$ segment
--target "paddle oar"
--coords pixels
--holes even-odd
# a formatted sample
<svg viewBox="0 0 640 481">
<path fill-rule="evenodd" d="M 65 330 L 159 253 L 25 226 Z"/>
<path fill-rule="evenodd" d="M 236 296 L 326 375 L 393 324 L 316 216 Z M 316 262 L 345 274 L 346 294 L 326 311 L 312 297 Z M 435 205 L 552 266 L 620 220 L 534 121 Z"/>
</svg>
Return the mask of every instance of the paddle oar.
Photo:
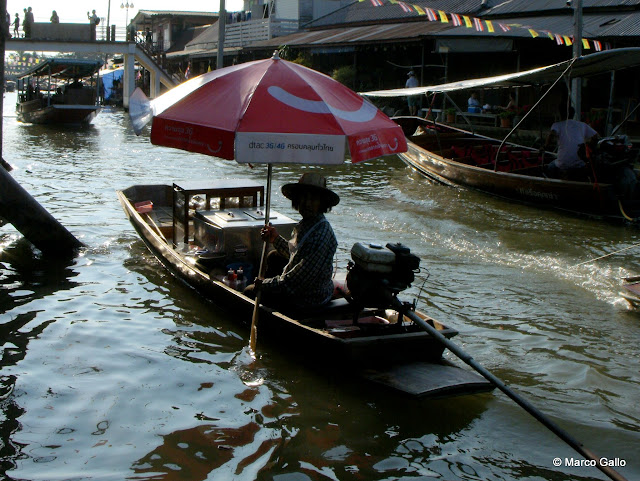
<svg viewBox="0 0 640 481">
<path fill-rule="evenodd" d="M 390 295 L 392 306 L 399 312 L 408 317 L 462 360 L 528 412 L 546 427 L 586 458 L 595 462 L 595 466 L 614 481 L 627 481 L 624 477 L 610 467 L 601 465 L 600 458 L 547 417 L 530 403 L 508 387 L 499 379 L 474 360 L 471 356 L 447 338 L 412 311 L 408 310 L 396 297 Z"/>
<path fill-rule="evenodd" d="M 257 288 L 250 332 L 250 347 L 251 353 L 255 354 L 257 342 L 257 331 L 259 312 L 259 307 L 261 299 L 261 290 L 259 286 L 256 286 Z M 266 196 L 265 219 L 265 227 L 269 225 L 270 208 L 271 198 L 271 187 L 272 165 L 270 162 L 268 165 L 267 181 Z M 267 242 L 265 241 L 263 245 L 258 275 L 258 279 L 263 277 L 266 266 Z"/>
<path fill-rule="evenodd" d="M 160 237 L 167 243 L 169 243 L 168 242 L 166 238 L 160 229 L 152 218 L 149 213 L 145 213 L 145 215 L 150 224 L 155 228 L 155 230 Z"/>
</svg>

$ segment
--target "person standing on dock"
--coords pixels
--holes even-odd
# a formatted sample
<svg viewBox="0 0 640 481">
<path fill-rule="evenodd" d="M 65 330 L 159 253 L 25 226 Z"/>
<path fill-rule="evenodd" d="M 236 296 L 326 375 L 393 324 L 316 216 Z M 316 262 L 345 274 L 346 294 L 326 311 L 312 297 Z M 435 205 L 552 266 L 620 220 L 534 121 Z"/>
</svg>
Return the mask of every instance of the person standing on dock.
<svg viewBox="0 0 640 481">
<path fill-rule="evenodd" d="M 28 8 L 24 10 L 25 16 L 23 23 L 23 30 L 25 38 L 31 38 L 32 26 L 34 22 L 34 16 L 32 11 L 32 7 L 28 7 Z"/>
<path fill-rule="evenodd" d="M 50 19 L 50 22 L 54 24 L 58 24 L 59 22 L 59 18 L 56 11 L 54 9 L 52 12 L 52 15 Z"/>
<path fill-rule="evenodd" d="M 96 30 L 98 23 L 99 25 L 100 20 L 96 13 L 96 12 L 95 8 L 90 15 L 87 11 L 87 16 L 89 20 L 91 31 L 91 40 L 94 41 L 96 40 Z"/>
<path fill-rule="evenodd" d="M 420 99 L 420 95 L 407 95 L 407 100 L 409 111 L 409 115 L 413 116 L 417 115 L 418 104 Z M 408 78 L 405 85 L 405 88 L 412 88 L 420 86 L 416 77 L 415 74 L 412 69 L 408 74 Z"/>
<path fill-rule="evenodd" d="M 15 38 L 19 38 L 20 35 L 19 34 L 20 20 L 19 15 L 17 12 L 15 15 L 15 19 L 12 25 L 13 25 L 14 29 L 14 36 Z"/>
<path fill-rule="evenodd" d="M 267 257 L 267 278 L 259 278 L 243 292 L 252 299 L 260 288 L 262 303 L 271 306 L 295 308 L 310 308 L 322 306 L 331 300 L 334 289 L 332 277 L 333 271 L 333 260 L 337 247 L 337 240 L 332 228 L 324 214 L 340 202 L 339 196 L 326 187 L 326 178 L 317 173 L 309 172 L 303 174 L 297 183 L 287 184 L 282 187 L 282 194 L 292 201 L 292 207 L 302 215 L 302 220 L 295 226 L 291 241 L 284 240 L 273 226 L 265 226 L 261 233 L 263 241 L 273 244 L 275 248 Z"/>
</svg>

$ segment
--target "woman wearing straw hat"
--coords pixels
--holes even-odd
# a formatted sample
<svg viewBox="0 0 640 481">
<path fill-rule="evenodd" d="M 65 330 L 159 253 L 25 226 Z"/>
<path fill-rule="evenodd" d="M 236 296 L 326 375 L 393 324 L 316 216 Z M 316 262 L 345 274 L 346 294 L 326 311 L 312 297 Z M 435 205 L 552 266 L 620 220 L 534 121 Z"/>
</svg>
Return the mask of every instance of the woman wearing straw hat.
<svg viewBox="0 0 640 481">
<path fill-rule="evenodd" d="M 330 301 L 334 290 L 332 278 L 333 270 L 333 259 L 338 244 L 334 232 L 324 214 L 339 203 L 339 196 L 326 187 L 326 179 L 318 173 L 304 173 L 297 183 L 287 184 L 282 187 L 282 194 L 292 201 L 292 207 L 301 213 L 302 219 L 295 227 L 290 241 L 285 240 L 273 226 L 265 226 L 262 231 L 262 239 L 272 244 L 275 249 L 268 255 L 266 278 L 256 280 L 255 284 L 248 286 L 245 290 L 246 295 L 254 298 L 257 289 L 261 290 L 261 300 L 265 305 L 298 308 L 307 308 L 320 306 Z"/>
</svg>

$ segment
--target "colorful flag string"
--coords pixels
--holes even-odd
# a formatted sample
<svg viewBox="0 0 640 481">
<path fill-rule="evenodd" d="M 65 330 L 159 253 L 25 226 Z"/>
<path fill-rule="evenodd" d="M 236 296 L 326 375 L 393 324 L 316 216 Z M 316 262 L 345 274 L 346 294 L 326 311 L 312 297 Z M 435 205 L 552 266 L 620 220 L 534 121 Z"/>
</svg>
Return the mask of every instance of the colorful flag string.
<svg viewBox="0 0 640 481">
<path fill-rule="evenodd" d="M 429 21 L 439 21 L 442 23 L 451 23 L 455 27 L 475 28 L 476 31 L 481 32 L 496 33 L 495 23 L 502 32 L 508 32 L 515 28 L 526 28 L 532 38 L 547 38 L 555 41 L 557 45 L 562 45 L 569 46 L 573 45 L 573 37 L 559 34 L 544 30 L 540 31 L 547 36 L 540 36 L 540 33 L 531 27 L 518 24 L 506 24 L 502 22 L 496 22 L 454 13 L 448 13 L 442 10 L 435 10 L 431 8 L 424 7 L 399 0 L 388 0 L 388 3 L 399 6 L 404 13 L 416 13 L 419 15 L 426 15 Z M 596 51 L 600 51 L 604 48 L 600 41 L 582 38 L 582 46 L 585 50 L 593 48 Z M 384 0 L 369 0 L 374 7 L 381 7 L 385 5 Z M 609 44 L 605 44 L 605 49 L 609 48 Z M 359 2 L 364 2 L 367 0 L 359 0 Z"/>
</svg>

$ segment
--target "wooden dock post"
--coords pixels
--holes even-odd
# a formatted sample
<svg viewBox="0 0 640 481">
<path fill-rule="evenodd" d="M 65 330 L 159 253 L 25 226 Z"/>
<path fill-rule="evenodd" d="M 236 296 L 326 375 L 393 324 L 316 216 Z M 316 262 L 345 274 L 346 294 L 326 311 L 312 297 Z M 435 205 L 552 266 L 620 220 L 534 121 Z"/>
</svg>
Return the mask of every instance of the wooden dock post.
<svg viewBox="0 0 640 481">
<path fill-rule="evenodd" d="M 28 239 L 33 245 L 46 254 L 54 254 L 59 255 L 72 254 L 83 245 L 24 189 L 4 168 L 0 167 L 0 216 L 10 223 Z"/>
</svg>

